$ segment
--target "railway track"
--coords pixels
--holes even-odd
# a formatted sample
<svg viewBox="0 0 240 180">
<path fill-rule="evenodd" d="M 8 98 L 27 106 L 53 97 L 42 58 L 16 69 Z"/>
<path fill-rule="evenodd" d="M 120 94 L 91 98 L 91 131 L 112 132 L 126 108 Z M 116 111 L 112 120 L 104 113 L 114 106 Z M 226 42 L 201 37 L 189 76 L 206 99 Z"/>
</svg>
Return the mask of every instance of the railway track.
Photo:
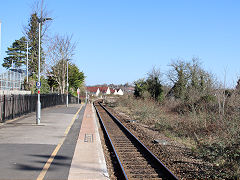
<svg viewBox="0 0 240 180">
<path fill-rule="evenodd" d="M 120 168 L 121 180 L 122 178 L 129 179 L 178 179 L 171 171 L 166 168 L 164 164 L 145 147 L 124 125 L 105 108 L 102 104 L 98 103 L 94 103 L 95 108 L 101 125 L 103 130 L 111 145 L 116 157 L 119 164 L 118 165 Z"/>
</svg>

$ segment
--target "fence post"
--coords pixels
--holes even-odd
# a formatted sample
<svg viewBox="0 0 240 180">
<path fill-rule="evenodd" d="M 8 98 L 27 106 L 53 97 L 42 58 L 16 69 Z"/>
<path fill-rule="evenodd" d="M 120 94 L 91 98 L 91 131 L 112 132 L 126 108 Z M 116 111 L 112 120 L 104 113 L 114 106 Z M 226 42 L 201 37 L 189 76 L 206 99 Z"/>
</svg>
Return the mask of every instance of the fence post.
<svg viewBox="0 0 240 180">
<path fill-rule="evenodd" d="M 5 122 L 5 110 L 6 108 L 5 109 L 6 103 L 5 97 L 6 98 L 4 94 L 3 96 L 3 114 L 2 121 Z"/>
</svg>

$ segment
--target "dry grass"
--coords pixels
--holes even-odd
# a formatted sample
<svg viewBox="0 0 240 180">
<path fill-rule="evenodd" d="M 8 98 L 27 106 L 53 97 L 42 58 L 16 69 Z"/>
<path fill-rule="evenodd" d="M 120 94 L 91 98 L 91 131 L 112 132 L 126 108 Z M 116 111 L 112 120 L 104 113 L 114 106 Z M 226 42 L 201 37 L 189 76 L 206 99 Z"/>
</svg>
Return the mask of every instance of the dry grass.
<svg viewBox="0 0 240 180">
<path fill-rule="evenodd" d="M 148 125 L 155 129 L 160 131 L 176 139 L 187 140 L 186 142 L 192 146 L 196 155 L 214 164 L 219 167 L 219 173 L 215 178 L 234 178 L 236 179 L 240 177 L 240 114 L 239 110 L 240 106 L 240 94 L 235 93 L 226 100 L 224 114 L 218 112 L 218 103 L 213 101 L 209 102 L 202 102 L 193 107 L 187 106 L 179 101 L 167 99 L 163 104 L 160 104 L 148 99 L 136 99 L 132 96 L 122 96 L 114 105 L 116 109 L 125 113 L 131 118 Z"/>
</svg>

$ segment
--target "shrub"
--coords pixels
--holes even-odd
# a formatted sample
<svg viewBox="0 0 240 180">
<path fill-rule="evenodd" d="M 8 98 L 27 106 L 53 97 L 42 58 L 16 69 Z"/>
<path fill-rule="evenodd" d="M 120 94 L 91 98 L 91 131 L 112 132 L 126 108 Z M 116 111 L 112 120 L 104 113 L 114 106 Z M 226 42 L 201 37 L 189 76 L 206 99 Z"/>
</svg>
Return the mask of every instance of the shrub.
<svg viewBox="0 0 240 180">
<path fill-rule="evenodd" d="M 218 103 L 215 96 L 209 95 L 202 96 L 199 100 L 193 103 L 193 107 L 185 102 L 185 104 L 180 101 L 165 99 L 164 103 L 160 104 L 158 102 L 148 99 L 136 99 L 132 96 L 127 96 L 120 97 L 116 104 L 117 107 L 125 107 L 120 110 L 126 111 L 131 118 L 138 120 L 138 122 L 146 124 L 152 128 L 166 134 L 168 136 L 175 137 L 179 137 L 182 139 L 190 139 L 186 142 L 196 142 L 192 144 L 193 150 L 199 156 L 207 161 L 215 164 L 219 170 L 219 174 L 215 174 L 215 178 L 239 178 L 240 170 L 240 127 L 239 119 L 240 115 L 239 109 L 240 95 L 235 94 L 235 98 L 228 97 L 226 110 L 230 104 L 233 108 L 227 111 L 225 115 L 221 116 L 218 112 Z M 175 113 L 178 106 L 182 113 Z"/>
</svg>

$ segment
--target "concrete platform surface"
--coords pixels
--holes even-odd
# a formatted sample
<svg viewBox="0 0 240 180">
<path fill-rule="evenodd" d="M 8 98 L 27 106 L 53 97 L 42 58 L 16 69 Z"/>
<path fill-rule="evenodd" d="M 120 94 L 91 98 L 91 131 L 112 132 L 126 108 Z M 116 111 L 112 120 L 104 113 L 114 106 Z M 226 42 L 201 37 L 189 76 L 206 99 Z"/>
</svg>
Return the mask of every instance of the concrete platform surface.
<svg viewBox="0 0 240 180">
<path fill-rule="evenodd" d="M 46 144 L 57 145 L 64 134 L 64 132 L 75 114 L 80 107 L 80 105 L 71 105 L 67 108 L 63 105 L 44 109 L 42 109 L 41 114 L 41 121 L 40 125 L 36 125 L 36 113 L 32 113 L 22 118 L 20 116 L 19 120 L 8 123 L 8 122 L 4 125 L 0 127 L 0 144 L 7 143 L 26 144 Z"/>
<path fill-rule="evenodd" d="M 97 120 L 93 106 L 90 104 L 85 105 L 71 104 L 68 107 L 61 105 L 41 110 L 41 124 L 36 126 L 36 113 L 31 113 L 27 115 L 0 125 L 0 180 L 70 180 L 93 179 L 109 179 L 98 130 L 98 125 Z"/>
<path fill-rule="evenodd" d="M 106 164 L 103 153 L 97 125 L 98 125 L 96 120 L 97 120 L 93 106 L 90 104 L 88 104 L 85 111 L 79 135 L 72 162 L 69 174 L 68 180 L 92 179 L 109 179 L 109 176 L 107 171 Z"/>
<path fill-rule="evenodd" d="M 32 113 L 16 120 L 5 124 L 1 124 L 0 129 L 0 180 L 30 180 L 35 179 L 39 180 L 43 179 L 47 180 L 67 180 L 73 157 L 80 129 L 85 108 L 85 106 L 76 104 L 70 104 L 68 108 L 64 105 L 43 109 L 41 113 L 41 125 L 36 125 L 36 113 Z"/>
</svg>

